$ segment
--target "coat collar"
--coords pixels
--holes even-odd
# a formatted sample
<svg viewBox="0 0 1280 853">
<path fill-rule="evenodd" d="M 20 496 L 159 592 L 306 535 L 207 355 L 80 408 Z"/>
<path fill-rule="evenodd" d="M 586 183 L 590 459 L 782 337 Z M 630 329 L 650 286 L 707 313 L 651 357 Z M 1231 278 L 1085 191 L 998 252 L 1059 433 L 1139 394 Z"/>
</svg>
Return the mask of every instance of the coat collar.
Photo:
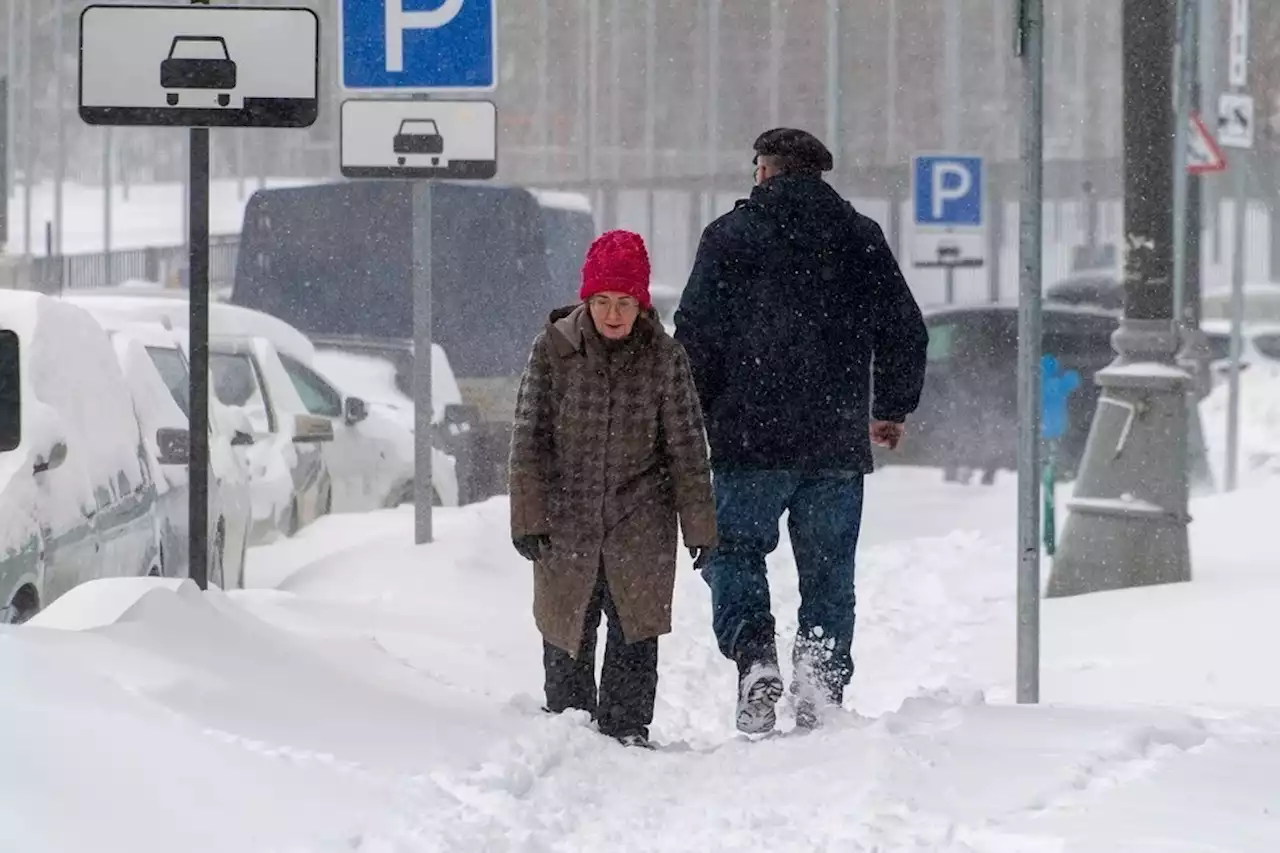
<svg viewBox="0 0 1280 853">
<path fill-rule="evenodd" d="M 548 338 L 557 356 L 564 358 L 577 354 L 586 353 L 589 345 L 598 345 L 600 340 L 585 303 L 553 310 L 547 325 Z M 665 333 L 655 311 L 651 310 L 637 319 L 633 335 L 638 337 L 640 343 L 645 343 Z"/>
</svg>

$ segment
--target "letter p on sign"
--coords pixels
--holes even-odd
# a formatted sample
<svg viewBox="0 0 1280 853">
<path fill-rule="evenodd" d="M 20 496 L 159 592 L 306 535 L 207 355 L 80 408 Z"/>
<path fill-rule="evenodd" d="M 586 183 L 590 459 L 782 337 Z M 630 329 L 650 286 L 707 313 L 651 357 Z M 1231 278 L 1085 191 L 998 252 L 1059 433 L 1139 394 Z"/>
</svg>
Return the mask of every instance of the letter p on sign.
<svg viewBox="0 0 1280 853">
<path fill-rule="evenodd" d="M 463 8 L 464 0 L 445 0 L 437 9 L 406 11 L 403 6 L 405 0 L 384 0 L 386 41 L 385 64 L 387 72 L 402 72 L 404 68 L 403 47 L 403 35 L 406 30 L 438 29 L 445 26 L 455 19 Z"/>
<path fill-rule="evenodd" d="M 968 195 L 972 188 L 972 176 L 969 170 L 960 164 L 941 161 L 934 164 L 932 171 L 931 199 L 932 203 L 932 218 L 938 220 L 943 218 L 946 203 L 963 199 Z"/>
</svg>

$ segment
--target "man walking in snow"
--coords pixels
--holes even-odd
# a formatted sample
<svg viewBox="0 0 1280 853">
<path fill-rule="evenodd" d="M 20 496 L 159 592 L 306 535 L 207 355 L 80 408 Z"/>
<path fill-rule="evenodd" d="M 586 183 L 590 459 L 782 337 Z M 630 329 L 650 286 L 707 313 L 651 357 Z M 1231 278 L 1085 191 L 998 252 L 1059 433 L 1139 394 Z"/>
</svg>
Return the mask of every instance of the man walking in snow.
<svg viewBox="0 0 1280 853">
<path fill-rule="evenodd" d="M 688 352 L 705 417 L 710 446 L 720 543 L 700 566 L 712 593 L 713 626 L 721 652 L 738 665 L 737 728 L 745 733 L 764 733 L 776 725 L 775 706 L 782 694 L 765 558 L 778 546 L 781 514 L 789 513 L 788 529 L 797 566 L 801 598 L 791 687 L 799 727 L 817 727 L 822 705 L 839 706 L 853 673 L 854 563 L 861 518 L 864 475 L 873 470 L 870 442 L 892 449 L 902 440 L 905 419 L 917 406 L 925 372 L 927 335 L 921 312 L 877 223 L 859 213 L 821 178 L 833 166 L 832 155 L 820 141 L 805 131 L 783 128 L 764 132 L 755 142 L 755 186 L 750 196 L 705 228 L 676 319 L 676 337 Z"/>
</svg>

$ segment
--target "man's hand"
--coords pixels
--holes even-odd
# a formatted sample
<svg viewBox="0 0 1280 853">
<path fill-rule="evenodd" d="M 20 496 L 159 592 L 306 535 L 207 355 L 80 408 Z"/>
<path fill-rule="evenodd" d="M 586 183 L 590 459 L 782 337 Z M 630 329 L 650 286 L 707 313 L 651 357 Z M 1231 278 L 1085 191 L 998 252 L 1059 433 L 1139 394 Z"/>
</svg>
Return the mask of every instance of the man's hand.
<svg viewBox="0 0 1280 853">
<path fill-rule="evenodd" d="M 896 450 L 903 438 L 905 431 L 905 424 L 886 421 L 872 421 L 870 428 L 870 439 L 875 445 L 892 450 Z"/>
<path fill-rule="evenodd" d="M 546 535 L 530 535 L 512 538 L 513 545 L 523 558 L 532 562 L 543 559 L 550 552 L 550 537 Z"/>
</svg>

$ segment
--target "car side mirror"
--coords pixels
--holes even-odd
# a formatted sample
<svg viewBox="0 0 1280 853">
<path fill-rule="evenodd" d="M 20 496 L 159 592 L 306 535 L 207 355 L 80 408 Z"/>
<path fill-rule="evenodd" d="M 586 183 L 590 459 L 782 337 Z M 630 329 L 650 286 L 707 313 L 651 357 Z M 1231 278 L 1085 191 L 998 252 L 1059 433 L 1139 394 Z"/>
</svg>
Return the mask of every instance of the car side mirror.
<svg viewBox="0 0 1280 853">
<path fill-rule="evenodd" d="M 255 440 L 252 434 L 240 430 L 236 430 L 230 441 L 230 445 L 234 447 L 245 446 L 251 446 L 255 444 Z"/>
<path fill-rule="evenodd" d="M 187 465 L 190 461 L 189 433 L 187 429 L 166 427 L 157 430 L 156 439 L 159 451 L 159 462 L 164 465 Z"/>
<path fill-rule="evenodd" d="M 295 417 L 295 424 L 293 442 L 300 444 L 330 442 L 334 440 L 333 424 L 328 418 L 300 414 Z"/>
<path fill-rule="evenodd" d="M 460 435 L 468 432 L 476 426 L 480 420 L 478 407 L 460 404 L 447 404 L 444 409 L 443 416 L 443 424 L 450 435 Z"/>
<path fill-rule="evenodd" d="M 66 460 L 68 449 L 65 442 L 59 441 L 52 448 L 47 458 L 42 457 L 38 457 L 33 467 L 34 474 L 40 474 L 60 467 Z"/>
<path fill-rule="evenodd" d="M 344 420 L 349 425 L 355 425 L 367 419 L 368 415 L 368 407 L 365 401 L 359 397 L 351 396 L 344 401 Z"/>
</svg>

